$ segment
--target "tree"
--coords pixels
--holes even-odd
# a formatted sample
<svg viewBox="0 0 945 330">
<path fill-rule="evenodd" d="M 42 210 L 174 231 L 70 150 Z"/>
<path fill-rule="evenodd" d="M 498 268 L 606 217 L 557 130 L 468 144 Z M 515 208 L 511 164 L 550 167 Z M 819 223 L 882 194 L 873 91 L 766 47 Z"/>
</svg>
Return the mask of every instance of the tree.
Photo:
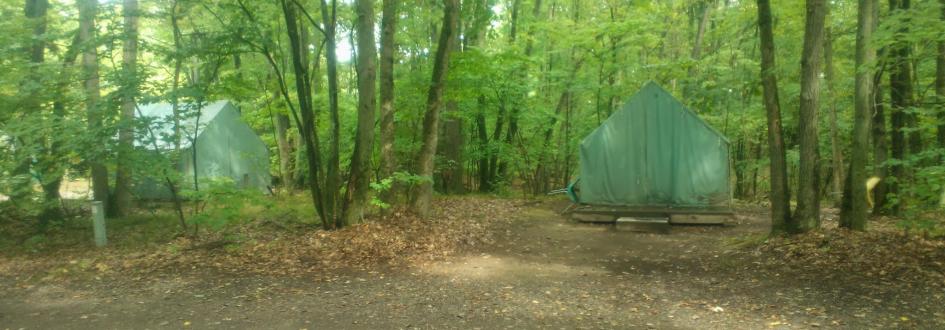
<svg viewBox="0 0 945 330">
<path fill-rule="evenodd" d="M 898 39 L 890 48 L 890 62 L 891 60 L 889 79 L 890 96 L 891 146 L 891 158 L 896 161 L 890 165 L 890 173 L 893 178 L 887 181 L 888 192 L 896 195 L 898 202 L 891 205 L 893 214 L 898 214 L 903 200 L 900 189 L 902 181 L 907 179 L 906 169 L 902 163 L 906 157 L 906 133 L 908 122 L 908 116 L 907 112 L 914 102 L 912 80 L 912 68 L 909 59 L 911 52 L 911 46 L 908 41 Z M 890 13 L 901 13 L 909 8 L 910 0 L 889 0 Z M 903 34 L 908 33 L 908 24 L 902 24 L 898 32 Z"/>
<path fill-rule="evenodd" d="M 138 86 L 137 62 L 138 54 L 138 21 L 139 9 L 137 0 L 124 0 L 122 10 L 125 34 L 123 41 L 122 56 L 122 77 L 120 115 L 115 189 L 110 212 L 112 216 L 124 216 L 130 211 L 132 199 L 131 192 L 132 168 L 133 163 L 134 117 L 136 106 L 136 98 Z"/>
<path fill-rule="evenodd" d="M 879 178 L 880 181 L 873 191 L 873 199 L 874 203 L 872 213 L 877 215 L 886 213 L 888 185 L 885 180 L 888 175 L 888 166 L 886 163 L 889 156 L 889 145 L 887 137 L 886 120 L 883 98 L 882 80 L 884 63 L 876 71 L 873 76 L 872 105 L 871 132 L 871 140 L 873 147 L 873 160 L 874 168 L 873 175 Z M 884 62 L 884 58 L 883 51 L 877 51 L 877 64 Z M 878 3 L 873 14 L 873 20 L 878 23 Z"/>
<path fill-rule="evenodd" d="M 396 48 L 395 39 L 395 32 L 397 27 L 398 5 L 398 0 L 383 0 L 381 31 L 380 68 L 379 76 L 380 82 L 380 110 L 381 114 L 380 123 L 380 178 L 390 178 L 397 169 L 397 161 L 394 150 L 395 135 L 394 118 L 395 114 L 394 97 L 394 56 Z M 393 195 L 389 189 L 382 200 L 389 201 Z"/>
<path fill-rule="evenodd" d="M 82 71 L 87 123 L 88 130 L 94 141 L 100 141 L 99 136 L 102 129 L 102 116 L 98 104 L 100 96 L 97 48 L 97 43 L 95 39 L 97 7 L 97 0 L 78 0 L 80 21 L 79 30 L 80 43 L 83 50 L 82 55 Z M 109 184 L 108 171 L 102 160 L 104 155 L 91 155 L 88 159 L 91 175 L 92 196 L 93 200 L 102 202 L 107 210 L 109 199 Z"/>
<path fill-rule="evenodd" d="M 875 28 L 874 14 L 877 4 L 877 0 L 860 0 L 858 8 L 858 21 L 856 47 L 855 100 L 854 126 L 852 135 L 851 160 L 847 183 L 844 194 L 840 220 L 840 227 L 857 230 L 865 230 L 868 209 L 865 183 L 868 176 L 866 165 L 868 161 L 868 153 L 872 110 L 873 72 L 872 67 L 875 63 L 876 53 L 872 43 L 873 32 Z"/>
<path fill-rule="evenodd" d="M 42 109 L 42 75 L 39 71 L 45 61 L 47 43 L 45 42 L 48 23 L 47 12 L 49 5 L 48 0 L 26 0 L 24 6 L 24 14 L 32 30 L 28 40 L 28 46 L 24 47 L 29 65 L 25 79 L 19 83 L 18 87 L 22 96 L 21 103 L 17 105 L 33 113 L 40 113 Z M 14 189 L 11 193 L 11 198 L 19 204 L 26 202 L 33 191 L 32 178 L 30 174 L 31 161 L 34 156 L 29 147 L 35 143 L 32 137 L 22 134 L 15 137 L 17 148 L 15 148 L 16 166 L 12 172 L 12 181 Z"/>
<path fill-rule="evenodd" d="M 360 216 L 369 192 L 370 172 L 370 161 L 373 150 L 376 98 L 375 94 L 376 78 L 375 65 L 377 53 L 375 49 L 373 0 L 357 0 L 357 41 L 358 54 L 357 61 L 358 81 L 358 110 L 357 127 L 354 150 L 351 160 L 350 175 L 348 183 L 346 205 L 343 216 L 345 223 L 350 223 L 356 216 Z"/>
<path fill-rule="evenodd" d="M 39 224 L 40 230 L 45 230 L 48 222 L 61 216 L 59 190 L 62 181 L 63 173 L 58 150 L 61 139 L 52 133 L 60 128 L 64 111 L 63 97 L 68 69 L 70 62 L 74 62 L 76 41 L 72 42 L 64 57 L 72 57 L 72 60 L 65 59 L 59 80 L 56 85 L 57 92 L 52 110 L 43 121 L 48 136 L 35 141 L 42 145 L 41 151 L 34 155 L 28 156 L 23 160 L 21 169 L 29 170 L 32 158 L 39 159 L 33 166 L 33 171 L 40 173 L 40 184 L 43 191 L 43 210 L 39 217 Z M 29 61 L 32 65 L 29 76 L 31 81 L 23 84 L 26 94 L 25 106 L 32 111 L 39 112 L 43 110 L 42 102 L 45 98 L 41 91 L 46 87 L 41 83 L 43 74 L 39 71 L 46 60 L 47 36 L 48 19 L 47 14 L 49 6 L 48 0 L 28 0 L 25 5 L 25 13 L 27 18 L 33 21 L 32 41 L 29 50 Z M 24 173 L 23 177 L 21 194 L 17 194 L 13 197 L 22 203 L 22 197 L 32 191 L 32 185 L 29 173 Z"/>
<path fill-rule="evenodd" d="M 422 146 L 417 159 L 418 168 L 417 174 L 429 179 L 419 184 L 413 203 L 413 210 L 423 217 L 427 217 L 432 213 L 430 209 L 433 191 L 433 185 L 434 157 L 436 153 L 438 138 L 439 115 L 449 67 L 450 54 L 452 50 L 453 39 L 457 37 L 459 6 L 459 0 L 444 0 L 444 16 L 439 36 L 431 83 L 428 91 L 426 111 L 424 115 L 422 133 Z"/>
<path fill-rule="evenodd" d="M 935 87 L 939 105 L 938 117 L 939 123 L 937 129 L 937 139 L 939 147 L 945 148 L 945 40 L 939 40 L 937 49 L 936 72 Z M 945 25 L 945 0 L 939 0 L 942 13 L 941 14 L 941 19 Z"/>
<path fill-rule="evenodd" d="M 329 215 L 324 196 L 334 192 L 320 187 L 320 161 L 318 137 L 315 133 L 315 123 L 313 105 L 307 62 L 303 59 L 303 52 L 308 52 L 301 39 L 295 3 L 286 2 L 291 0 L 280 0 L 291 49 L 290 55 L 295 76 L 296 97 L 298 101 L 298 109 L 297 113 L 292 107 L 293 116 L 299 129 L 299 134 L 305 145 L 305 155 L 308 162 L 309 178 L 308 183 L 314 207 L 319 215 L 323 228 L 327 230 L 334 228 L 334 217 Z M 284 86 L 285 82 L 282 78 L 280 85 L 283 91 L 283 96 L 288 104 L 290 101 Z M 269 61 L 274 70 L 278 68 L 274 61 L 269 56 Z M 268 48 L 264 53 L 269 54 Z"/>
<path fill-rule="evenodd" d="M 758 0 L 758 19 L 761 49 L 761 75 L 764 97 L 764 106 L 766 110 L 770 161 L 771 192 L 770 197 L 772 217 L 772 233 L 778 234 L 796 231 L 797 226 L 792 217 L 789 203 L 790 197 L 787 181 L 787 168 L 777 83 L 777 78 L 775 74 L 775 56 L 774 41 L 772 29 L 771 8 L 769 0 Z"/>
<path fill-rule="evenodd" d="M 705 34 L 712 8 L 715 5 L 714 0 L 710 0 L 699 3 L 699 7 L 702 7 L 701 17 L 698 22 L 697 29 L 691 52 L 691 58 L 694 62 L 698 62 L 701 58 L 702 54 L 703 42 Z M 689 75 L 694 75 L 695 71 L 696 65 L 692 65 L 689 70 Z"/>
<path fill-rule="evenodd" d="M 282 185 L 286 190 L 293 190 L 294 177 L 291 159 L 292 148 L 288 139 L 288 131 L 290 127 L 289 117 L 285 114 L 280 112 L 273 114 L 274 122 L 273 124 L 275 132 L 279 158 L 279 162 Z M 278 93 L 274 93 L 274 98 L 278 98 Z"/>
<path fill-rule="evenodd" d="M 819 84 L 823 55 L 823 45 L 826 5 L 824 0 L 806 0 L 806 18 L 803 49 L 801 61 L 801 85 L 798 136 L 800 151 L 800 163 L 798 177 L 798 186 L 797 209 L 794 216 L 801 232 L 820 227 L 820 164 L 818 126 L 819 95 L 820 91 Z"/>
<path fill-rule="evenodd" d="M 843 190 L 844 170 L 844 165 L 843 156 L 838 127 L 837 85 L 836 78 L 833 55 L 834 55 L 833 47 L 835 36 L 831 25 L 835 20 L 831 19 L 831 23 L 825 28 L 824 51 L 824 74 L 828 92 L 827 101 L 829 105 L 829 135 L 831 148 L 832 162 L 832 173 L 831 177 L 832 187 L 831 198 L 835 201 L 834 205 L 839 205 L 841 195 Z M 827 8 L 828 16 L 831 18 L 829 5 Z"/>
<path fill-rule="evenodd" d="M 340 123 L 338 105 L 338 84 L 336 44 L 337 10 L 337 0 L 332 0 L 330 8 L 326 0 L 320 0 L 321 15 L 324 28 L 327 71 L 330 125 L 329 157 L 325 177 L 325 192 L 323 206 L 323 221 L 335 222 L 339 220 L 337 212 L 338 194 L 341 179 L 340 168 Z M 330 225 L 334 228 L 341 224 L 333 223 Z M 312 176 L 317 175 L 313 171 Z"/>
</svg>

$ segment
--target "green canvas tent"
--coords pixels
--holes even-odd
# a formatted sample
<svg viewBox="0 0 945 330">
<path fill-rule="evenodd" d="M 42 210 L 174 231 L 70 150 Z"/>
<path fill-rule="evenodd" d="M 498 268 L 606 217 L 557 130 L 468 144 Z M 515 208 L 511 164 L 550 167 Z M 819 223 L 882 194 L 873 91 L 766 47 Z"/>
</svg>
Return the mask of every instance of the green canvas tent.
<svg viewBox="0 0 945 330">
<path fill-rule="evenodd" d="M 153 150 L 156 143 L 159 152 L 168 152 L 174 150 L 176 144 L 179 140 L 181 150 L 178 168 L 184 175 L 186 185 L 193 185 L 193 175 L 196 167 L 198 181 L 213 178 L 229 178 L 238 186 L 267 192 L 271 182 L 268 148 L 252 128 L 240 119 L 240 113 L 230 101 L 218 101 L 207 103 L 198 109 L 195 104 L 180 104 L 178 111 L 185 114 L 179 121 L 181 136 L 175 138 L 172 104 L 158 103 L 139 106 L 136 115 L 150 122 L 150 131 L 139 134 L 136 143 L 140 148 Z M 164 199 L 170 197 L 170 192 L 163 184 L 163 178 L 142 178 L 136 185 L 135 192 L 139 198 L 152 199 Z M 196 140 L 196 158 L 193 151 L 191 140 Z M 154 136 L 156 141 L 151 141 L 151 132 Z"/>
<path fill-rule="evenodd" d="M 576 184 L 578 202 L 586 204 L 635 207 L 708 208 L 728 205 L 731 200 L 729 177 L 729 141 L 656 83 L 648 82 L 629 101 L 582 141 L 580 147 L 580 177 Z"/>
</svg>

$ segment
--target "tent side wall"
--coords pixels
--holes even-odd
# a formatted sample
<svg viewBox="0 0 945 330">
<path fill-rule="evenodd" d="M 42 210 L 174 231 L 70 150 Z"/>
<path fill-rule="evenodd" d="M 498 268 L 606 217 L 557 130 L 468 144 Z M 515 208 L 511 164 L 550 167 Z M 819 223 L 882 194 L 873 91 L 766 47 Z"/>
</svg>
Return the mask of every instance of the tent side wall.
<svg viewBox="0 0 945 330">
<path fill-rule="evenodd" d="M 231 179 L 237 186 L 256 189 L 266 193 L 271 182 L 269 170 L 269 152 L 267 146 L 252 129 L 240 119 L 240 114 L 231 103 L 225 102 L 219 112 L 206 122 L 200 122 L 201 129 L 196 141 L 197 175 L 199 180 L 216 177 L 225 177 Z M 170 199 L 171 195 L 162 178 L 143 177 L 134 185 L 137 197 L 147 199 Z M 193 190 L 194 158 L 193 148 L 189 145 L 180 151 L 180 159 L 177 169 L 182 176 L 181 188 Z"/>
<path fill-rule="evenodd" d="M 225 177 L 229 178 L 239 187 L 252 187 L 264 192 L 268 191 L 271 179 L 268 169 L 269 160 L 268 151 L 265 145 L 252 129 L 239 119 L 239 114 L 232 105 L 227 105 L 205 128 L 197 140 L 197 175 L 200 179 L 204 178 Z M 186 181 L 192 183 L 193 169 L 193 158 L 189 151 L 187 156 L 182 158 L 182 170 L 189 176 Z"/>
<path fill-rule="evenodd" d="M 582 141 L 580 152 L 581 164 L 579 188 L 580 201 L 589 204 L 628 206 L 707 207 L 722 205 L 730 201 L 729 174 L 729 153 L 727 140 L 659 86 L 651 83 L 645 86 L 603 124 Z"/>
<path fill-rule="evenodd" d="M 239 113 L 234 106 L 228 104 L 228 108 L 219 114 L 217 121 L 228 128 L 221 132 L 229 145 L 227 157 L 230 164 L 230 176 L 238 186 L 247 188 L 252 187 L 268 193 L 268 188 L 271 184 L 271 177 L 269 171 L 269 149 L 252 128 L 240 119 Z"/>
</svg>

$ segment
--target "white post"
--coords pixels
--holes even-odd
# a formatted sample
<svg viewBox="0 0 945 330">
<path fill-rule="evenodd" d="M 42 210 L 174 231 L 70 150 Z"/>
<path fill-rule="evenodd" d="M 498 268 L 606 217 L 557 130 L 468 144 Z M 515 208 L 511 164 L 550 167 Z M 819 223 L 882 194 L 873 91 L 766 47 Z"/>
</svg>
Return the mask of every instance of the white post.
<svg viewBox="0 0 945 330">
<path fill-rule="evenodd" d="M 92 201 L 91 204 L 92 217 L 93 223 L 94 239 L 96 247 L 104 247 L 107 242 L 105 218 L 105 215 L 103 203 L 100 201 Z"/>
</svg>

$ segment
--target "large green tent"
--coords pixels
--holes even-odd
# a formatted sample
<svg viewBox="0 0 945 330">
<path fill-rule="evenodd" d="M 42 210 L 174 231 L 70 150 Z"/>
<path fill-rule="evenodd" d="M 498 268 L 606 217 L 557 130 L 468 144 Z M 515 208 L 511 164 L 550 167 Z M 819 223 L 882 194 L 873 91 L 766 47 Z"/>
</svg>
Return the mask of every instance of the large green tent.
<svg viewBox="0 0 945 330">
<path fill-rule="evenodd" d="M 635 207 L 706 208 L 729 205 L 731 198 L 729 175 L 729 143 L 727 139 L 657 84 L 649 81 L 629 101 L 582 141 L 580 148 L 580 177 L 576 184 L 578 201 L 585 204 Z"/>
<path fill-rule="evenodd" d="M 137 146 L 160 153 L 171 153 L 179 142 L 181 152 L 177 169 L 184 174 L 184 185 L 192 188 L 195 170 L 199 182 L 206 179 L 218 179 L 227 178 L 239 187 L 267 192 L 271 182 L 268 147 L 254 131 L 251 127 L 241 120 L 239 111 L 230 101 L 218 101 L 198 105 L 184 102 L 178 106 L 179 118 L 177 124 L 179 128 L 175 131 L 174 110 L 170 103 L 157 103 L 140 106 L 136 114 L 150 123 L 147 131 L 139 135 Z M 170 197 L 170 191 L 162 184 L 164 179 L 144 177 L 136 185 L 135 193 L 139 198 L 152 199 L 161 199 Z M 194 150 L 193 141 L 197 142 Z"/>
</svg>

